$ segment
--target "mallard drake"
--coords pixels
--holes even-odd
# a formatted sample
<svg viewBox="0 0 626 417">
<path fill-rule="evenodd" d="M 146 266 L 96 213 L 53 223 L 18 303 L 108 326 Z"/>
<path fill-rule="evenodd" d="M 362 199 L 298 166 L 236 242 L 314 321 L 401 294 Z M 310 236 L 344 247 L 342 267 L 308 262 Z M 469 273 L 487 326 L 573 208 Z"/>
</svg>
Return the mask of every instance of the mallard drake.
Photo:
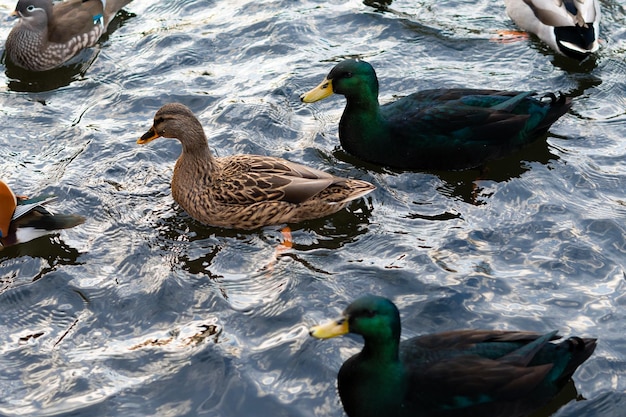
<svg viewBox="0 0 626 417">
<path fill-rule="evenodd" d="M 33 71 L 42 71 L 54 68 L 63 64 L 83 49 L 94 45 L 106 31 L 110 22 L 117 12 L 132 0 L 68 0 L 54 3 L 50 0 L 19 0 L 12 16 L 20 18 L 9 34 L 5 45 L 6 55 L 10 62 L 20 67 Z"/>
<path fill-rule="evenodd" d="M 339 177 L 279 158 L 259 155 L 236 155 L 217 158 L 211 154 L 203 128 L 190 109 L 178 102 L 165 105 L 156 112 L 153 125 L 136 143 L 145 144 L 159 137 L 176 138 L 182 143 L 182 152 L 175 165 L 171 186 L 173 199 L 193 218 L 206 225 L 244 229 L 253 229 L 269 225 L 297 222 L 327 216 L 344 208 L 350 201 L 360 198 L 375 189 L 373 185 L 364 181 Z"/>
<path fill-rule="evenodd" d="M 369 295 L 358 299 L 348 306 L 341 317 L 327 324 L 313 327 L 309 333 L 316 338 L 328 338 L 350 333 L 360 334 L 364 340 L 364 350 L 350 358 L 342 365 L 338 375 L 338 390 L 344 409 L 349 417 L 387 416 L 472 416 L 509 417 L 522 416 L 543 405 L 559 392 L 575 371 L 593 352 L 596 346 L 596 339 L 572 337 L 557 343 L 550 342 L 559 338 L 556 331 L 543 335 L 530 332 L 479 330 L 461 330 L 416 337 L 400 343 L 401 324 L 398 309 L 391 301 L 382 297 Z"/>
<path fill-rule="evenodd" d="M 475 167 L 490 159 L 498 158 L 529 143 L 548 130 L 551 125 L 571 107 L 571 99 L 549 93 L 541 99 L 532 98 L 533 92 L 512 92 L 492 90 L 458 89 L 426 90 L 412 94 L 382 106 L 378 102 L 378 80 L 373 67 L 365 61 L 350 59 L 338 63 L 319 86 L 300 96 L 303 102 L 310 103 L 323 99 L 334 93 L 345 95 L 347 103 L 339 124 L 339 139 L 344 150 L 361 159 L 372 163 L 400 169 L 465 169 Z"/>
<path fill-rule="evenodd" d="M 601 16 L 599 0 L 504 0 L 507 14 L 521 29 L 534 34 L 551 48 L 558 53 L 575 59 L 582 60 L 598 50 L 599 46 L 598 42 L 600 17 Z"/>
<path fill-rule="evenodd" d="M 49 196 L 29 199 L 24 197 L 17 197 L 5 182 L 0 181 L 0 246 L 8 246 L 29 241 L 44 235 L 54 233 L 62 229 L 70 228 L 83 223 L 85 219 L 77 215 L 67 215 L 53 214 L 42 206 L 54 200 L 55 196 Z"/>
</svg>

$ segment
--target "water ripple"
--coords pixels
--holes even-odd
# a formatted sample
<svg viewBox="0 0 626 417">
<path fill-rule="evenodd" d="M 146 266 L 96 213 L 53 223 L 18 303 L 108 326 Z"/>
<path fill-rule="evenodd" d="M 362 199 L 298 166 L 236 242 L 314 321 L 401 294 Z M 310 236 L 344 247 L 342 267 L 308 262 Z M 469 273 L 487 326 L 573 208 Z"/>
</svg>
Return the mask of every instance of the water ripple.
<svg viewBox="0 0 626 417">
<path fill-rule="evenodd" d="M 0 177 L 22 194 L 54 193 L 59 196 L 52 209 L 86 216 L 84 225 L 0 252 L 1 345 L 0 414 L 36 416 L 239 415 L 342 416 L 334 379 L 342 362 L 362 346 L 357 337 L 323 342 L 310 339 L 306 328 L 337 314 L 358 294 L 375 293 L 391 297 L 401 309 L 404 337 L 444 330 L 473 327 L 549 331 L 600 338 L 596 353 L 578 370 L 560 402 L 542 414 L 560 416 L 618 416 L 623 406 L 625 273 L 624 122 L 624 5 L 603 0 L 602 48 L 597 59 L 582 66 L 558 57 L 536 39 L 510 43 L 493 42 L 498 30 L 515 28 L 499 2 L 316 1 L 181 1 L 153 2 L 134 0 L 119 17 L 117 29 L 86 55 L 83 68 L 62 70 L 32 85 L 5 74 L 1 92 Z M 340 150 L 336 127 L 346 100 L 338 96 L 310 106 L 300 102 L 299 95 L 318 84 L 339 59 L 362 56 L 375 64 L 381 84 L 381 103 L 420 89 L 456 86 L 563 91 L 575 98 L 572 110 L 553 125 L 546 137 L 509 157 L 466 172 L 396 172 L 364 163 Z M 189 105 L 201 120 L 215 154 L 255 153 L 283 157 L 340 175 L 361 178 L 378 186 L 372 194 L 333 216 L 292 226 L 293 246 L 284 251 L 279 227 L 246 232 L 206 227 L 189 218 L 171 198 L 169 186 L 180 143 L 164 139 L 142 147 L 135 142 L 150 126 L 156 109 L 173 100 Z M 0 24 L 0 37 L 6 38 L 12 23 Z M 3 1 L 0 10 L 10 12 L 16 3 Z M 587 401 L 571 401 L 579 393 Z"/>
</svg>

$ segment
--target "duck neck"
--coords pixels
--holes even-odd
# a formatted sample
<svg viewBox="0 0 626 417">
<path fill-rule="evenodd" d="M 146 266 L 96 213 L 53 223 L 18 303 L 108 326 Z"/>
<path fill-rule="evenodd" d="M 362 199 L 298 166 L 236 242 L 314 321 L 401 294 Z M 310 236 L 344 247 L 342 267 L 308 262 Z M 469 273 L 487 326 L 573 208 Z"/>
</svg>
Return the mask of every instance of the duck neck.
<svg viewBox="0 0 626 417">
<path fill-rule="evenodd" d="M 347 152 L 359 156 L 364 153 L 367 154 L 372 154 L 372 147 L 376 147 L 377 139 L 381 137 L 380 129 L 384 125 L 384 121 L 381 115 L 380 108 L 377 98 L 367 97 L 347 97 L 347 104 L 339 124 L 339 135 L 342 146 Z"/>
<path fill-rule="evenodd" d="M 175 168 L 179 171 L 185 171 L 186 175 L 195 176 L 199 173 L 204 172 L 213 172 L 216 168 L 216 161 L 210 151 L 205 134 L 202 127 L 199 122 L 189 125 L 185 134 L 185 141 L 181 140 L 182 146 L 182 154 L 177 163 Z"/>
<path fill-rule="evenodd" d="M 351 113 L 358 112 L 370 115 L 372 117 L 379 114 L 379 104 L 378 99 L 379 89 L 377 80 L 375 77 L 359 84 L 358 88 L 346 91 L 344 90 L 340 90 L 339 94 L 343 94 L 346 98 L 347 102 L 346 110 L 344 113 L 349 111 Z"/>
<path fill-rule="evenodd" d="M 185 137 L 185 142 L 181 141 L 183 147 L 182 152 L 175 165 L 171 185 L 171 190 L 173 198 L 189 212 L 189 207 L 193 207 L 195 196 L 202 195 L 213 182 L 217 168 L 217 162 L 210 152 L 204 133 L 200 126 L 200 131 L 196 128 L 188 130 Z M 190 213 L 193 217 L 195 213 Z"/>
<path fill-rule="evenodd" d="M 351 96 L 346 96 L 347 102 L 345 112 L 349 112 L 352 113 L 357 112 L 369 115 L 371 117 L 379 115 L 380 111 L 379 101 L 378 103 L 377 95 L 373 95 L 373 92 L 367 94 L 362 94 Z"/>
<path fill-rule="evenodd" d="M 381 364 L 394 364 L 399 362 L 399 339 L 391 338 L 381 338 L 379 339 L 365 339 L 362 355 L 369 360 Z"/>
</svg>

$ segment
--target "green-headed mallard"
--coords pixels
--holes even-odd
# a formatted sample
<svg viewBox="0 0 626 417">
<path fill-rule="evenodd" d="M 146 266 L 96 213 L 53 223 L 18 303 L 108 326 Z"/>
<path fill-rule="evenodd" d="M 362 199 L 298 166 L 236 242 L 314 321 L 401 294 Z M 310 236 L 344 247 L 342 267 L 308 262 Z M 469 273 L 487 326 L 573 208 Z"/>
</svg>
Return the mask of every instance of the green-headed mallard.
<svg viewBox="0 0 626 417">
<path fill-rule="evenodd" d="M 274 224 L 298 222 L 305 220 L 319 218 L 335 213 L 343 208 L 351 201 L 362 197 L 376 188 L 366 181 L 342 178 L 276 157 L 253 155 L 237 155 L 215 158 L 211 153 L 202 126 L 191 110 L 182 104 L 172 103 L 165 105 L 155 113 L 153 126 L 136 143 L 145 144 L 159 137 L 177 138 L 182 144 L 182 152 L 176 163 L 171 184 L 173 198 L 191 217 L 207 225 L 245 229 L 252 229 Z"/>
<path fill-rule="evenodd" d="M 416 337 L 400 343 L 401 326 L 399 313 L 395 305 L 388 299 L 370 295 L 358 299 L 348 306 L 340 318 L 325 325 L 313 327 L 309 333 L 316 338 L 328 338 L 350 333 L 360 334 L 364 340 L 364 350 L 350 358 L 342 365 L 338 375 L 338 390 L 344 409 L 349 417 L 446 416 L 512 417 L 523 416 L 542 405 L 559 392 L 575 371 L 593 352 L 596 346 L 596 339 L 573 337 L 557 343 L 549 342 L 558 338 L 556 331 L 544 335 L 528 332 L 477 330 L 461 330 Z"/>
<path fill-rule="evenodd" d="M 400 169 L 464 169 L 477 166 L 487 160 L 498 158 L 529 143 L 548 130 L 551 125 L 571 107 L 571 99 L 549 93 L 541 99 L 532 98 L 532 92 L 512 92 L 491 90 L 453 89 L 423 90 L 382 106 L 378 102 L 378 81 L 373 67 L 365 61 L 349 59 L 337 64 L 318 87 L 302 95 L 301 100 L 308 103 L 318 101 L 334 93 L 345 95 L 347 103 L 339 124 L 339 138 L 345 151 L 363 160 L 377 164 Z"/>
<path fill-rule="evenodd" d="M 558 53 L 575 59 L 582 60 L 598 50 L 599 46 L 598 42 L 600 17 L 600 7 L 599 0 L 504 0 L 507 13 L 519 28 L 534 34 L 551 48 Z"/>
<path fill-rule="evenodd" d="M 77 215 L 53 214 L 42 206 L 56 198 L 52 196 L 33 198 L 17 197 L 5 182 L 0 181 L 0 246 L 8 246 L 29 241 L 44 235 L 54 233 L 59 230 L 70 228 L 83 223 L 85 219 Z"/>
<path fill-rule="evenodd" d="M 20 67 L 33 71 L 42 71 L 54 68 L 63 64 L 83 49 L 94 45 L 106 31 L 110 22 L 117 12 L 132 0 L 68 0 L 53 3 L 53 0 L 19 0 L 12 16 L 19 18 L 19 20 L 8 35 L 5 46 L 6 54 L 10 62 Z"/>
</svg>

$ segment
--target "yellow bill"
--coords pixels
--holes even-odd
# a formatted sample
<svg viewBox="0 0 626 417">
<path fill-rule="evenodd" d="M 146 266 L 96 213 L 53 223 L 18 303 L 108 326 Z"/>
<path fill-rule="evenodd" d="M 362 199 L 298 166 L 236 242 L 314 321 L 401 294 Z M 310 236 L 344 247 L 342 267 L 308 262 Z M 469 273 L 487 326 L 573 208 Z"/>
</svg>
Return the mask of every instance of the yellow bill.
<svg viewBox="0 0 626 417">
<path fill-rule="evenodd" d="M 323 99 L 328 97 L 333 94 L 332 81 L 325 78 L 318 86 L 308 92 L 305 93 L 300 96 L 301 101 L 307 103 L 312 103 Z"/>
<path fill-rule="evenodd" d="M 309 331 L 310 335 L 316 338 L 324 339 L 331 338 L 343 335 L 349 333 L 349 323 L 347 319 L 343 317 L 324 324 L 312 327 Z"/>
</svg>

